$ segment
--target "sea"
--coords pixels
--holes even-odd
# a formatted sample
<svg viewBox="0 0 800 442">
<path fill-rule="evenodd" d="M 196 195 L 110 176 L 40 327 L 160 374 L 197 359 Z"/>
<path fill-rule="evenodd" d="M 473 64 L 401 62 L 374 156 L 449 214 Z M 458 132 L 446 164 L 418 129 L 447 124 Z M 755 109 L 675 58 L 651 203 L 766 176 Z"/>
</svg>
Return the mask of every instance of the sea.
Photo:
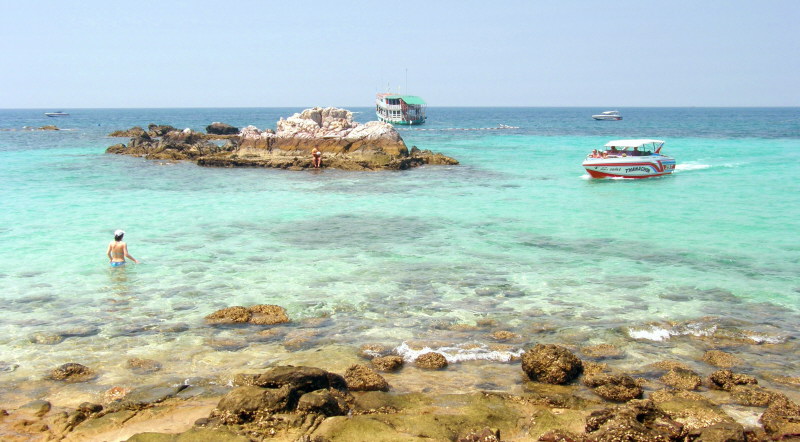
<svg viewBox="0 0 800 442">
<path fill-rule="evenodd" d="M 800 376 L 800 174 L 800 108 L 620 108 L 622 121 L 592 121 L 601 108 L 429 108 L 426 125 L 397 128 L 407 145 L 442 153 L 460 161 L 458 166 L 427 166 L 405 171 L 357 172 L 324 169 L 320 172 L 249 168 L 206 168 L 187 162 L 156 161 L 104 153 L 107 147 L 128 140 L 107 137 L 111 131 L 156 123 L 202 131 L 212 121 L 266 129 L 303 108 L 63 109 L 69 117 L 47 118 L 44 109 L 0 110 L 0 403 L 10 406 L 41 398 L 67 404 L 99 399 L 110 388 L 198 380 L 225 385 L 236 372 L 257 372 L 275 364 L 312 365 L 341 372 L 351 363 L 365 363 L 359 347 L 369 345 L 402 355 L 409 364 L 400 373 L 385 374 L 395 391 L 518 391 L 523 381 L 518 361 L 522 351 L 538 343 L 557 343 L 587 358 L 585 348 L 609 343 L 621 352 L 611 361 L 620 369 L 635 371 L 662 359 L 682 360 L 704 375 L 712 370 L 701 358 L 710 348 L 731 352 L 744 361 L 739 370 L 758 375 Z M 654 138 L 667 142 L 661 152 L 678 160 L 671 176 L 641 180 L 590 178 L 580 165 L 587 153 L 613 139 Z M 203 317 L 225 306 L 275 304 L 285 307 L 292 322 L 274 327 L 213 327 Z M 68 384 L 48 380 L 48 371 L 69 361 L 86 365 L 98 374 L 91 382 Z M 110 269 L 105 251 L 116 229 L 124 229 L 130 253 L 142 263 Z M 412 367 L 413 358 L 427 350 L 443 353 L 451 365 L 436 374 Z M 130 358 L 156 360 L 162 369 L 142 376 L 127 368 Z M 351 108 L 357 122 L 375 120 L 373 108 Z M 59 131 L 28 130 L 52 123 Z"/>
</svg>

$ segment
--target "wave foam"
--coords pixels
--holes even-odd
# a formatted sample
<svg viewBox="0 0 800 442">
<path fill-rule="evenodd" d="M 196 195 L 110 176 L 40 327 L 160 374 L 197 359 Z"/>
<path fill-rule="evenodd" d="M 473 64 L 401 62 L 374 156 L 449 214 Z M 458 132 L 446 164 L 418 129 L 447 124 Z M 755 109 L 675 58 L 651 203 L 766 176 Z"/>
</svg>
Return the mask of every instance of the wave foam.
<svg viewBox="0 0 800 442">
<path fill-rule="evenodd" d="M 678 324 L 666 323 L 654 324 L 638 327 L 627 327 L 627 333 L 632 339 L 656 341 L 664 341 L 676 336 L 709 337 L 717 339 L 727 339 L 755 344 L 779 344 L 784 342 L 788 339 L 788 335 L 778 333 L 758 332 L 750 330 L 741 330 L 735 327 L 731 328 L 725 327 L 708 320 L 696 320 Z"/>
<path fill-rule="evenodd" d="M 700 164 L 682 163 L 681 164 L 677 164 L 675 168 L 677 172 L 678 171 L 685 171 L 700 170 L 707 169 L 713 167 L 710 165 L 704 164 Z"/>
<path fill-rule="evenodd" d="M 507 351 L 493 350 L 484 344 L 476 346 L 471 345 L 467 347 L 462 345 L 433 348 L 427 346 L 419 350 L 412 349 L 405 341 L 393 350 L 407 362 L 412 362 L 417 359 L 420 355 L 431 352 L 438 353 L 445 357 L 448 363 L 453 363 L 465 361 L 486 360 L 490 361 L 507 362 L 520 357 L 525 352 L 521 349 L 511 350 Z"/>
</svg>

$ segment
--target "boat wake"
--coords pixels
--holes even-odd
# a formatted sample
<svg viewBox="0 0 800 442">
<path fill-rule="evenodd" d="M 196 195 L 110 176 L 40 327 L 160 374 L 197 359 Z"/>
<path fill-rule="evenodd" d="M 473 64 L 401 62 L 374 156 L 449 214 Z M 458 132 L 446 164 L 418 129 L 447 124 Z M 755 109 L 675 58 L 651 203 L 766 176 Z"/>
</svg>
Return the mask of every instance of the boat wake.
<svg viewBox="0 0 800 442">
<path fill-rule="evenodd" d="M 699 170 L 707 169 L 712 167 L 711 165 L 703 164 L 682 163 L 676 165 L 676 172 L 688 171 Z"/>
<path fill-rule="evenodd" d="M 445 357 L 448 363 L 453 363 L 467 361 L 486 360 L 490 361 L 507 362 L 520 357 L 524 352 L 521 348 L 512 350 L 499 350 L 493 349 L 484 344 L 463 344 L 452 346 L 446 346 L 434 348 L 426 347 L 419 349 L 412 349 L 405 341 L 393 350 L 407 362 L 412 362 L 417 359 L 420 355 L 431 352 L 439 353 Z"/>
</svg>

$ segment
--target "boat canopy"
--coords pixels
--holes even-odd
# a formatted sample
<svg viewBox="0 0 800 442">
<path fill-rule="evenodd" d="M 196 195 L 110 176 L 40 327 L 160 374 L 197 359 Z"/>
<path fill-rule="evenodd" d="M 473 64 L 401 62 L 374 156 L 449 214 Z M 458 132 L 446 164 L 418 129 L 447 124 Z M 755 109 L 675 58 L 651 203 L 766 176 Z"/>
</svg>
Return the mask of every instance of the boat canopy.
<svg viewBox="0 0 800 442">
<path fill-rule="evenodd" d="M 389 99 L 396 99 L 398 98 L 403 100 L 406 104 L 413 105 L 425 105 L 426 103 L 422 98 L 418 96 L 406 95 L 389 95 L 384 98 Z"/>
<path fill-rule="evenodd" d="M 659 144 L 663 144 L 666 142 L 662 140 L 648 139 L 629 139 L 625 140 L 617 140 L 611 141 L 605 144 L 605 147 L 641 147 L 646 144 L 650 144 L 652 143 Z"/>
</svg>

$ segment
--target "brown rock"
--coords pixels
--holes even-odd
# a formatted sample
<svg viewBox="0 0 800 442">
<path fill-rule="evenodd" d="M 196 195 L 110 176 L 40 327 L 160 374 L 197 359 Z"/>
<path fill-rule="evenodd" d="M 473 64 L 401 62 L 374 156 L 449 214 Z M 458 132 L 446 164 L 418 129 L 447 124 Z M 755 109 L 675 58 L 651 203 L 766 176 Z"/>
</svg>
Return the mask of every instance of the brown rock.
<svg viewBox="0 0 800 442">
<path fill-rule="evenodd" d="M 287 410 L 290 404 L 292 390 L 288 385 L 280 388 L 265 388 L 253 386 L 243 386 L 236 388 L 223 397 L 218 404 L 214 413 L 219 416 L 224 422 L 237 424 L 251 421 L 259 414 L 277 412 Z"/>
<path fill-rule="evenodd" d="M 442 354 L 434 352 L 429 352 L 423 354 L 416 358 L 414 362 L 416 366 L 421 368 L 428 369 L 441 369 L 447 367 L 448 363 L 446 359 Z"/>
<path fill-rule="evenodd" d="M 252 318 L 252 312 L 247 308 L 240 306 L 234 306 L 219 310 L 205 317 L 206 321 L 210 324 L 214 325 L 223 324 L 237 324 L 246 323 Z"/>
<path fill-rule="evenodd" d="M 373 365 L 377 370 L 385 372 L 393 372 L 399 370 L 403 366 L 404 362 L 403 358 L 399 356 L 393 355 L 378 357 L 371 360 Z"/>
<path fill-rule="evenodd" d="M 126 366 L 130 370 L 138 374 L 145 374 L 154 373 L 161 370 L 162 366 L 159 362 L 149 359 L 132 358 L 127 361 Z"/>
<path fill-rule="evenodd" d="M 660 381 L 669 386 L 680 389 L 687 390 L 695 390 L 702 385 L 702 379 L 698 374 L 691 370 L 679 368 L 673 368 L 666 374 L 660 378 Z"/>
<path fill-rule="evenodd" d="M 352 391 L 389 391 L 389 385 L 384 378 L 371 369 L 361 364 L 356 364 L 349 367 L 344 374 L 344 378 L 347 384 L 348 389 Z"/>
<path fill-rule="evenodd" d="M 702 360 L 707 363 L 714 366 L 724 368 L 729 368 L 740 365 L 742 364 L 742 360 L 732 354 L 717 350 L 710 350 L 705 353 Z"/>
<path fill-rule="evenodd" d="M 652 367 L 659 370 L 670 371 L 668 370 L 677 369 L 690 370 L 689 366 L 681 362 L 672 360 L 663 360 L 649 365 Z"/>
<path fill-rule="evenodd" d="M 225 123 L 218 122 L 214 122 L 206 127 L 206 131 L 208 134 L 223 135 L 235 135 L 239 133 L 239 129 L 235 127 Z"/>
<path fill-rule="evenodd" d="M 494 331 L 491 335 L 492 338 L 499 341 L 503 341 L 519 339 L 521 336 L 517 334 L 510 331 L 502 330 L 497 330 L 499 331 Z"/>
<path fill-rule="evenodd" d="M 29 339 L 31 343 L 46 345 L 53 345 L 58 344 L 64 341 L 65 337 L 59 334 L 51 333 L 41 333 L 35 333 L 31 335 Z"/>
<path fill-rule="evenodd" d="M 346 410 L 342 408 L 341 404 L 331 392 L 327 389 L 323 389 L 307 393 L 301 396 L 298 402 L 297 409 L 299 411 L 309 413 L 319 413 L 328 416 L 344 415 Z"/>
<path fill-rule="evenodd" d="M 131 389 L 117 386 L 111 388 L 104 392 L 103 399 L 104 403 L 109 403 L 124 398 L 130 391 Z"/>
<path fill-rule="evenodd" d="M 800 437 L 800 406 L 784 397 L 777 397 L 762 415 L 760 420 L 766 433 L 774 440 L 786 439 Z"/>
<path fill-rule="evenodd" d="M 632 399 L 641 398 L 643 391 L 641 387 L 637 385 L 632 377 L 625 375 L 600 373 L 584 377 L 584 384 L 593 389 L 593 391 L 604 399 L 617 402 L 626 402 Z"/>
<path fill-rule="evenodd" d="M 767 407 L 773 399 L 780 395 L 774 392 L 752 385 L 733 385 L 730 390 L 732 398 L 738 403 L 742 405 L 749 406 Z"/>
<path fill-rule="evenodd" d="M 461 436 L 456 439 L 457 442 L 501 442 L 500 431 L 496 429 L 485 428 L 481 430 L 477 430 L 469 431 L 468 433 Z"/>
<path fill-rule="evenodd" d="M 290 322 L 286 312 L 286 309 L 277 305 L 256 305 L 248 308 L 252 315 L 249 321 L 250 322 L 257 325 L 272 325 Z"/>
<path fill-rule="evenodd" d="M 683 432 L 683 425 L 671 419 L 658 409 L 652 402 L 643 400 L 634 400 L 624 406 L 600 410 L 592 412 L 586 420 L 586 431 L 589 439 L 598 441 L 667 442 L 678 440 Z"/>
<path fill-rule="evenodd" d="M 73 383 L 84 382 L 93 379 L 97 376 L 95 372 L 89 368 L 81 364 L 75 363 L 66 363 L 52 370 L 49 375 L 50 379 L 62 381 L 69 383 Z"/>
<path fill-rule="evenodd" d="M 742 425 L 735 422 L 720 422 L 689 434 L 690 440 L 694 440 L 704 442 L 747 442 Z"/>
<path fill-rule="evenodd" d="M 718 370 L 709 375 L 709 383 L 711 388 L 730 391 L 734 385 L 740 385 L 757 384 L 757 380 L 753 377 L 745 374 L 734 373 L 729 370 Z"/>
<path fill-rule="evenodd" d="M 554 384 L 564 384 L 574 379 L 581 373 L 583 368 L 581 360 L 564 347 L 551 344 L 539 344 L 525 352 L 522 357 L 522 369 L 532 381 Z"/>
</svg>

